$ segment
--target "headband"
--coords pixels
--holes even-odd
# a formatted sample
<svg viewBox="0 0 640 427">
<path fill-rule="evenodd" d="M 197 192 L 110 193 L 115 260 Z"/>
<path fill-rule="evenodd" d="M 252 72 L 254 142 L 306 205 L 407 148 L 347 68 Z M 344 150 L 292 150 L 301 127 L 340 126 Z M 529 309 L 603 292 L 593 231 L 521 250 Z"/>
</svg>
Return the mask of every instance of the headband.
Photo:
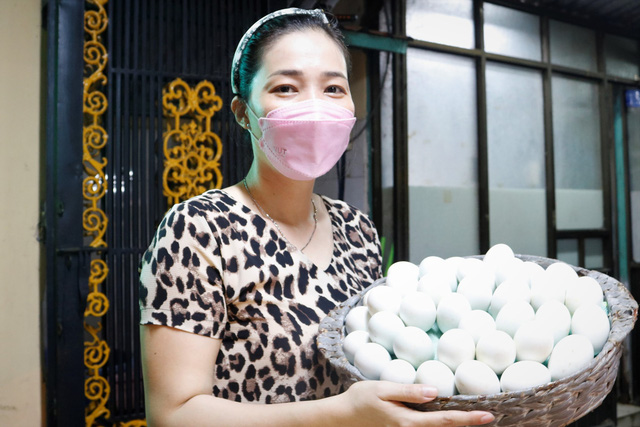
<svg viewBox="0 0 640 427">
<path fill-rule="evenodd" d="M 329 24 L 327 17 L 321 9 L 315 9 L 311 10 L 296 8 L 288 8 L 276 11 L 266 15 L 252 25 L 246 32 L 241 39 L 235 51 L 232 62 L 231 75 L 231 86 L 233 94 L 238 94 L 239 92 L 238 84 L 236 81 L 236 75 L 238 71 L 239 65 L 243 52 L 251 38 L 262 25 L 268 21 L 278 17 L 289 15 L 309 15 L 317 17 L 320 17 L 325 24 Z"/>
</svg>

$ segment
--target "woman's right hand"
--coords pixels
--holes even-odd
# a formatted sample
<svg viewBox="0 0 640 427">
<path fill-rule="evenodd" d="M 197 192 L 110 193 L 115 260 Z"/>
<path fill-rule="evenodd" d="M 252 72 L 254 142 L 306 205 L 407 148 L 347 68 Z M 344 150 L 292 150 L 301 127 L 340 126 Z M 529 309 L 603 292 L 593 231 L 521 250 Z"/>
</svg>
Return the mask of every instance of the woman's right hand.
<svg viewBox="0 0 640 427">
<path fill-rule="evenodd" d="M 350 426 L 372 426 L 376 425 L 393 426 L 461 426 L 486 424 L 494 420 L 494 416 L 488 412 L 480 411 L 442 411 L 424 412 L 415 410 L 406 406 L 401 402 L 420 403 L 430 402 L 438 395 L 435 388 L 417 384 L 401 384 L 385 381 L 361 381 L 354 384 L 344 393 L 340 396 L 342 404 L 346 405 Z"/>
</svg>

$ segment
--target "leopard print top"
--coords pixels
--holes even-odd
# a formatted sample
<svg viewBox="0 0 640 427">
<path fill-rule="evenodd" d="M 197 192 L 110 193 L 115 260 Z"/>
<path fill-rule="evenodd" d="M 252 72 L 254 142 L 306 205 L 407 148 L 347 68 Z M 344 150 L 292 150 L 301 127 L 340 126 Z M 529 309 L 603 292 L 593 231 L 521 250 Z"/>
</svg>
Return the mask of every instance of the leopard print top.
<svg viewBox="0 0 640 427">
<path fill-rule="evenodd" d="M 273 224 L 221 190 L 212 190 L 173 207 L 163 219 L 149 248 L 143 256 L 140 283 L 141 324 L 165 325 L 198 334 L 221 339 L 222 343 L 215 365 L 214 396 L 245 402 L 275 403 L 321 398 L 342 392 L 344 388 L 326 361 L 319 357 L 316 342 L 319 321 L 338 303 L 359 292 L 382 275 L 380 248 L 376 229 L 366 216 L 346 203 L 323 197 L 332 225 L 334 242 L 333 257 L 327 269 L 322 271 L 278 233 Z"/>
</svg>

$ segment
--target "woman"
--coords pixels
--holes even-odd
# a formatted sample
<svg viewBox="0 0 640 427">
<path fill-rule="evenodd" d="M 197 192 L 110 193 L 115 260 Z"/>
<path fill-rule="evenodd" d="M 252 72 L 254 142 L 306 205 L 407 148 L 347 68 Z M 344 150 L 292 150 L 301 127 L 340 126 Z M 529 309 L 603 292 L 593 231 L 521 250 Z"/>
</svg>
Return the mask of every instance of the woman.
<svg viewBox="0 0 640 427">
<path fill-rule="evenodd" d="M 244 35 L 234 57 L 231 82 L 235 95 L 231 107 L 238 123 L 250 133 L 255 157 L 245 180 L 223 190 L 212 190 L 170 209 L 143 260 L 141 276 L 141 333 L 147 414 L 149 425 L 275 425 L 350 425 L 472 425 L 491 421 L 494 417 L 484 411 L 423 413 L 409 409 L 399 402 L 427 402 L 438 393 L 431 387 L 374 381 L 359 382 L 345 391 L 337 376 L 319 356 L 315 343 L 319 321 L 338 303 L 359 292 L 381 275 L 378 235 L 367 217 L 347 204 L 313 194 L 314 179 L 328 171 L 345 151 L 355 118 L 348 81 L 349 57 L 339 32 L 320 10 L 285 9 L 263 17 Z M 277 405 L 255 405 L 250 403 L 282 403 Z"/>
</svg>

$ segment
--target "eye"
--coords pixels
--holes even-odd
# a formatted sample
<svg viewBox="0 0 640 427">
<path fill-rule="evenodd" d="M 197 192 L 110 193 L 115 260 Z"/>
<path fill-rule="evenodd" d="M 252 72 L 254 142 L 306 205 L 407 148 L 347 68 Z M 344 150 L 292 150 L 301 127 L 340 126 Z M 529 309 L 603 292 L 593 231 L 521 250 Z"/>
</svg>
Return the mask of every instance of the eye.
<svg viewBox="0 0 640 427">
<path fill-rule="evenodd" d="M 279 93 L 292 93 L 294 92 L 294 88 L 292 86 L 288 85 L 283 85 L 276 87 L 274 90 L 274 92 Z"/>
<path fill-rule="evenodd" d="M 337 94 L 345 94 L 346 92 L 346 90 L 340 86 L 336 85 L 331 85 L 326 88 L 326 92 L 328 93 Z"/>
</svg>

